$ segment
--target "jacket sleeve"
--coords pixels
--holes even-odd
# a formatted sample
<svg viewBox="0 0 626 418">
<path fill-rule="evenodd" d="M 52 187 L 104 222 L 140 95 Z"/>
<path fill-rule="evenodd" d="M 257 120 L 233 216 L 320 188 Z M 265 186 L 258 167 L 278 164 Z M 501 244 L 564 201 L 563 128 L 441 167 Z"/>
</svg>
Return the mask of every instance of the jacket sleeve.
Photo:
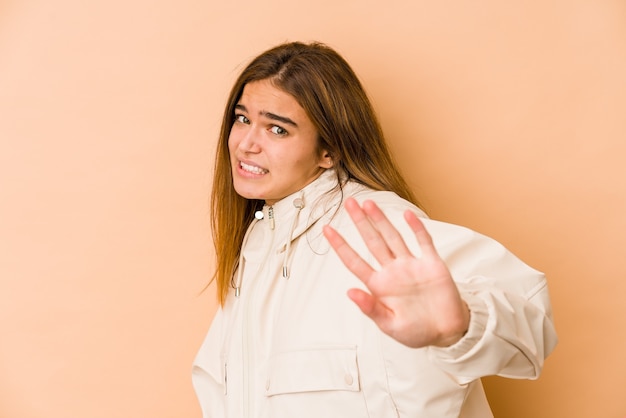
<svg viewBox="0 0 626 418">
<path fill-rule="evenodd" d="M 544 360 L 556 346 L 557 339 L 553 323 L 546 279 L 543 274 L 529 267 L 495 241 L 466 228 L 424 219 L 424 224 L 430 233 L 440 255 L 446 263 L 471 313 L 470 326 L 465 336 L 451 347 L 428 347 L 430 359 L 462 385 L 483 376 L 496 375 L 505 377 L 534 379 L 539 376 Z"/>
<path fill-rule="evenodd" d="M 218 339 L 222 331 L 223 317 L 221 307 L 215 315 L 208 333 L 194 361 L 192 372 L 192 381 L 202 412 L 202 418 L 221 418 L 225 416 L 224 402 L 225 388 L 224 382 L 225 374 L 225 370 L 220 370 L 222 364 L 220 349 L 221 345 Z"/>
</svg>

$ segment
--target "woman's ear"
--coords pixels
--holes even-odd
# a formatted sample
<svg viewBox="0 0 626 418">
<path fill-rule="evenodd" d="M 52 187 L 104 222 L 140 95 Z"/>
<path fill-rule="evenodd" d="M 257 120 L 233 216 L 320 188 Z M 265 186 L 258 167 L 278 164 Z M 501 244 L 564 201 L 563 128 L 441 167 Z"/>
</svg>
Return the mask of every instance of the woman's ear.
<svg viewBox="0 0 626 418">
<path fill-rule="evenodd" d="M 319 165 L 320 167 L 328 169 L 328 168 L 332 168 L 334 164 L 333 160 L 329 152 L 325 150 L 323 151 L 322 151 Z"/>
</svg>

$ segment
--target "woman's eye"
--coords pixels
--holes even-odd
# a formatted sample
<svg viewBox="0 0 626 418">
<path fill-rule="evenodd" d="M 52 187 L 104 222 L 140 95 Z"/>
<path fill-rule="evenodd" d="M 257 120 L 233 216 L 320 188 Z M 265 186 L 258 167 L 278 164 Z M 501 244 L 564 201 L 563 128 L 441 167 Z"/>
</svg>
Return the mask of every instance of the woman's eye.
<svg viewBox="0 0 626 418">
<path fill-rule="evenodd" d="M 245 116 L 240 114 L 239 115 L 235 115 L 235 121 L 239 122 L 240 123 L 248 124 L 249 123 L 249 119 Z"/>
<path fill-rule="evenodd" d="M 281 127 L 275 125 L 271 127 L 270 131 L 275 134 L 281 136 L 286 135 L 287 133 L 287 131 Z"/>
</svg>

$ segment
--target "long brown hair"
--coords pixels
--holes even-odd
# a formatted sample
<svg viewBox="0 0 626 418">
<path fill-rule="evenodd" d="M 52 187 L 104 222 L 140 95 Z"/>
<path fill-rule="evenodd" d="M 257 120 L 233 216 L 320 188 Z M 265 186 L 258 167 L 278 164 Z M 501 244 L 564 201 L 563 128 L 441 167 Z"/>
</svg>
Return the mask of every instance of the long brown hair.
<svg viewBox="0 0 626 418">
<path fill-rule="evenodd" d="M 393 191 L 401 197 L 416 204 L 416 199 L 394 163 L 384 138 L 383 133 L 372 106 L 358 78 L 348 64 L 337 52 L 324 44 L 292 42 L 277 46 L 256 57 L 243 71 L 236 81 L 230 93 L 224 112 L 217 151 L 211 200 L 211 224 L 217 264 L 213 279 L 217 281 L 219 302 L 223 304 L 226 298 L 232 277 L 237 265 L 245 232 L 256 210 L 262 206 L 263 201 L 246 199 L 237 194 L 233 186 L 228 141 L 234 118 L 234 111 L 246 84 L 251 82 L 270 79 L 274 86 L 293 96 L 311 119 L 319 134 L 319 146 L 328 151 L 339 178 L 347 178 L 375 189 Z"/>
</svg>

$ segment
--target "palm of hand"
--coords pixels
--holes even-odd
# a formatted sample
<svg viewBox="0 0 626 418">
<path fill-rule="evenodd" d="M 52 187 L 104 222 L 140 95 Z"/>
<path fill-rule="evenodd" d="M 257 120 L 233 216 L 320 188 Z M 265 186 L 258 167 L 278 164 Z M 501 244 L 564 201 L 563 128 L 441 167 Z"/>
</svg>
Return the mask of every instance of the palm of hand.
<svg viewBox="0 0 626 418">
<path fill-rule="evenodd" d="M 418 218 L 411 212 L 405 213 L 405 219 L 414 232 L 422 251 L 420 258 L 416 258 L 407 248 L 399 233 L 375 204 L 367 200 L 361 208 L 353 199 L 347 199 L 345 206 L 368 248 L 381 265 L 380 270 L 375 270 L 360 257 L 333 228 L 325 226 L 325 234 L 331 245 L 343 262 L 366 286 L 370 293 L 357 289 L 350 289 L 348 295 L 380 328 L 384 332 L 405 345 L 416 348 L 430 345 L 447 346 L 459 340 L 467 329 L 469 322 L 469 312 L 444 262 L 436 252 L 430 236 Z"/>
</svg>

